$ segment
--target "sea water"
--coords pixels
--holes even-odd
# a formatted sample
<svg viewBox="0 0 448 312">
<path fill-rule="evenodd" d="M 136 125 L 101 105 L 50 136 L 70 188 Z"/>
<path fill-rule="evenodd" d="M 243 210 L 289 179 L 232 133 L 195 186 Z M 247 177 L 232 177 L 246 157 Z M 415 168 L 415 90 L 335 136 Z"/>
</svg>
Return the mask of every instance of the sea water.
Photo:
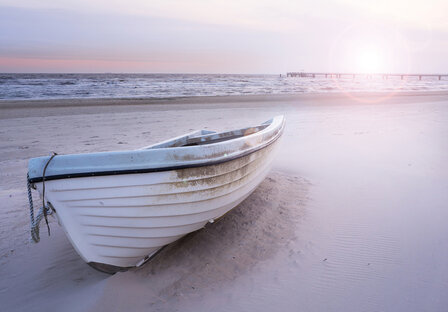
<svg viewBox="0 0 448 312">
<path fill-rule="evenodd" d="M 319 77 L 313 78 L 287 77 L 283 75 L 240 75 L 218 74 L 4 74 L 0 74 L 0 100 L 43 99 L 82 98 L 161 98 L 199 96 L 251 95 L 274 94 L 287 94 L 337 92 L 391 92 L 414 91 L 448 91 L 448 78 L 444 77 L 440 80 L 436 77 L 424 77 L 420 81 L 417 76 L 401 80 L 398 76 L 383 80 L 381 76 L 370 78 L 359 76 L 352 78 L 329 78 Z"/>
</svg>

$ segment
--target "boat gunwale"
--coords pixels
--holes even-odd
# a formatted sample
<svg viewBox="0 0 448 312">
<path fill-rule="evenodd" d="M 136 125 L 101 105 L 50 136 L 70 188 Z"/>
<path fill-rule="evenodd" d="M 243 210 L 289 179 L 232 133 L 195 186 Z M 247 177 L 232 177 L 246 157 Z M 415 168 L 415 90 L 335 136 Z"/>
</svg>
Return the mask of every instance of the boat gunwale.
<svg viewBox="0 0 448 312">
<path fill-rule="evenodd" d="M 221 194 L 206 199 L 192 200 L 184 202 L 163 203 L 132 205 L 126 205 L 127 208 L 143 208 L 156 207 L 167 206 L 182 205 L 196 203 L 213 200 L 224 197 L 245 186 L 244 184 L 231 191 L 227 191 Z M 102 206 L 86 205 L 71 205 L 70 207 L 74 208 L 78 210 L 83 209 L 121 209 L 125 206 L 121 205 L 106 205 Z M 189 192 L 187 193 L 205 192 L 211 190 L 209 189 L 224 188 L 229 187 L 230 185 L 239 183 L 243 180 L 249 179 L 251 174 L 256 174 L 256 169 L 247 174 L 243 176 L 238 179 L 223 185 L 208 189 L 201 190 L 193 192 Z M 184 214 L 170 215 L 148 216 L 149 217 L 159 218 L 160 217 L 170 217 L 174 216 L 195 214 L 204 212 L 206 211 L 200 211 L 192 213 Z M 90 215 L 84 213 L 79 216 L 98 217 L 104 217 L 101 215 Z M 122 217 L 126 218 L 126 216 L 103 216 L 106 217 Z M 145 216 L 137 216 L 139 217 L 146 218 Z M 264 165 L 263 169 L 267 169 Z"/>
<path fill-rule="evenodd" d="M 239 181 L 249 175 L 255 172 L 259 167 L 255 167 L 264 160 L 262 156 L 252 160 L 244 165 L 226 173 L 200 179 L 189 180 L 183 181 L 179 181 L 167 183 L 154 184 L 150 186 L 171 185 L 181 183 L 188 183 L 192 181 L 194 183 L 201 182 L 208 179 L 214 179 L 228 175 L 227 176 L 234 174 L 241 170 L 247 170 L 244 174 L 238 176 L 223 183 L 216 183 L 211 186 L 202 188 L 197 188 L 193 190 L 178 191 L 174 192 L 169 192 L 165 193 L 159 192 L 152 194 L 147 194 L 123 196 L 105 197 L 94 197 L 78 199 L 70 199 L 58 200 L 61 202 L 81 202 L 85 201 L 106 200 L 110 200 L 132 198 L 147 198 L 158 196 L 165 196 L 185 194 L 191 193 L 195 193 L 201 191 L 210 191 L 217 188 L 226 186 L 232 183 Z M 135 185 L 132 187 L 139 187 L 142 185 Z M 97 190 L 91 188 L 88 190 Z M 82 207 L 80 206 L 72 206 L 75 207 Z M 97 208 L 104 208 L 102 206 Z"/>
<path fill-rule="evenodd" d="M 160 172 L 194 168 L 217 165 L 241 158 L 256 152 L 276 142 L 281 137 L 285 124 L 283 116 L 279 128 L 279 129 L 275 135 L 269 140 L 257 146 L 235 155 L 229 155 L 219 159 L 206 162 L 193 163 L 187 164 L 166 166 L 150 168 L 129 169 L 117 170 L 97 171 L 89 172 L 69 173 L 45 176 L 45 181 L 76 178 L 85 177 L 106 176 L 147 173 Z M 43 181 L 43 177 L 40 176 L 36 177 L 28 178 L 29 183 L 38 183 Z M 248 137 L 261 132 L 267 131 L 273 124 L 272 122 L 270 125 L 259 132 L 246 136 Z M 218 142 L 213 144 L 219 144 Z"/>
</svg>

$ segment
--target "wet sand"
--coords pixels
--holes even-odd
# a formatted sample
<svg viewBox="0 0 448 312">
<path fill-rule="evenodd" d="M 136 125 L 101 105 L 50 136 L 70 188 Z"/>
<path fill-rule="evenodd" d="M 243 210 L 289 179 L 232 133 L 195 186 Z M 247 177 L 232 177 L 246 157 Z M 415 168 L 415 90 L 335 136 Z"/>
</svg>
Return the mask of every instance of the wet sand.
<svg viewBox="0 0 448 312">
<path fill-rule="evenodd" d="M 213 97 L 160 100 L 135 99 L 107 100 L 0 101 L 0 301 L 5 311 L 121 311 L 125 310 L 184 311 L 270 311 L 279 309 L 290 311 L 443 311 L 448 305 L 445 293 L 448 286 L 448 229 L 446 222 L 448 215 L 448 94 L 439 92 L 425 93 L 405 93 L 388 98 L 383 94 L 359 94 L 355 100 L 343 94 Z M 36 245 L 28 242 L 29 221 L 25 179 L 27 159 L 52 152 L 69 153 L 134 149 L 199 128 L 223 130 L 262 122 L 277 114 L 285 114 L 288 123 L 272 173 L 249 198 L 218 222 L 175 243 L 142 268 L 110 276 L 97 272 L 85 264 L 75 252 L 56 222 L 51 222 L 52 235 L 48 238 L 43 227 L 41 232 L 42 242 Z"/>
</svg>

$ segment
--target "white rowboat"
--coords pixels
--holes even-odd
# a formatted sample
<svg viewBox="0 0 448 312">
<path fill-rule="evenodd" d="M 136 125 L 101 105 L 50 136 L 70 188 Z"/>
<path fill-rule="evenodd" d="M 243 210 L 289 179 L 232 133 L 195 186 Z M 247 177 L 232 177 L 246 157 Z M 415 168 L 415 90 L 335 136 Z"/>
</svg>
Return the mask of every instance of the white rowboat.
<svg viewBox="0 0 448 312">
<path fill-rule="evenodd" d="M 283 116 L 278 116 L 258 126 L 220 133 L 202 130 L 137 150 L 120 152 L 109 152 L 33 158 L 29 162 L 28 182 L 44 197 L 45 205 L 51 209 L 79 255 L 88 263 L 98 269 L 109 272 L 140 265 L 165 246 L 215 220 L 236 206 L 254 191 L 267 175 L 274 156 L 274 151 L 282 134 L 285 122 Z"/>
</svg>

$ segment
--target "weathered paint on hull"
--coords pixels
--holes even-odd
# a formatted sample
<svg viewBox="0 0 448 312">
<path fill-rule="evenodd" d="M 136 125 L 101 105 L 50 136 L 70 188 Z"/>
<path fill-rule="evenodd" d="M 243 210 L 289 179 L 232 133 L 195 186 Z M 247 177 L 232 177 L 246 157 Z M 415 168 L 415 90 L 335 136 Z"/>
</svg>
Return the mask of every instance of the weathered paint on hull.
<svg viewBox="0 0 448 312">
<path fill-rule="evenodd" d="M 99 263 L 120 267 L 132 267 L 164 246 L 173 242 L 185 235 L 201 228 L 209 222 L 221 216 L 239 204 L 261 183 L 269 171 L 278 140 L 264 148 L 246 156 L 217 165 L 149 173 L 87 177 L 46 181 L 46 198 L 55 208 L 57 217 L 74 247 L 86 262 Z M 38 190 L 42 193 L 42 183 L 35 183 Z"/>
</svg>

